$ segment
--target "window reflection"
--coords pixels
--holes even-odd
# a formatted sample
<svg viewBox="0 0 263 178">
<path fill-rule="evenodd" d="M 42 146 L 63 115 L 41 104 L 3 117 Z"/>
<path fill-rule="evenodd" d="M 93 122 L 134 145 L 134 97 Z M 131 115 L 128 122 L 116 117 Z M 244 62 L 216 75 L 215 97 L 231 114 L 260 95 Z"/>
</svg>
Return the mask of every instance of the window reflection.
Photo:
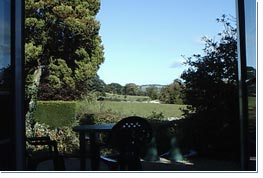
<svg viewBox="0 0 263 178">
<path fill-rule="evenodd" d="M 11 62 L 10 47 L 10 35 L 11 30 L 10 19 L 10 1 L 5 0 L 1 0 L 0 3 L 0 49 L 0 91 L 6 91 L 8 90 L 10 86 L 9 84 L 10 78 L 10 74 L 9 74 Z"/>
</svg>

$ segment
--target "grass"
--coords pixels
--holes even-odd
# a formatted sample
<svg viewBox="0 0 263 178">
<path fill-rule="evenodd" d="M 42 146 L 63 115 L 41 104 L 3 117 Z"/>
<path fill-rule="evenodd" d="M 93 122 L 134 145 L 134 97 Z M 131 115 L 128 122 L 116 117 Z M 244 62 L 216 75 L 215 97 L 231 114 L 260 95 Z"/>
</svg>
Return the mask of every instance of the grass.
<svg viewBox="0 0 263 178">
<path fill-rule="evenodd" d="M 186 109 L 186 105 L 172 104 L 168 104 L 150 103 L 148 102 L 152 100 L 147 96 L 140 96 L 120 95 L 107 93 L 103 100 L 97 100 L 96 96 L 92 95 L 87 96 L 80 101 L 77 101 L 77 113 L 82 119 L 82 116 L 87 117 L 84 115 L 89 114 L 102 115 L 102 117 L 107 118 L 113 117 L 114 118 L 120 118 L 134 115 L 143 117 L 152 118 L 158 118 L 181 117 L 183 113 L 180 109 Z"/>
<path fill-rule="evenodd" d="M 180 117 L 182 114 L 182 110 L 181 112 L 180 108 L 186 108 L 186 106 L 185 105 L 165 104 L 142 103 L 136 102 L 125 102 L 105 101 L 99 101 L 101 102 L 97 102 L 97 104 L 90 104 L 87 106 L 89 111 L 91 112 L 98 113 L 104 111 L 106 111 L 114 113 L 118 113 L 118 115 L 125 116 L 138 115 L 136 116 L 146 117 L 152 114 L 153 114 L 153 112 L 157 113 L 161 113 L 166 117 Z"/>
</svg>

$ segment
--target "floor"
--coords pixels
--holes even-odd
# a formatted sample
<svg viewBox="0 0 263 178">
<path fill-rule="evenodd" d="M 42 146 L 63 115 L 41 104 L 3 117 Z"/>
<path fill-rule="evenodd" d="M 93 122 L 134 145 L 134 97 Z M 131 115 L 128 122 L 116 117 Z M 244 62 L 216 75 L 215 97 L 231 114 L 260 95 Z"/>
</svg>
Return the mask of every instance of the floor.
<svg viewBox="0 0 263 178">
<path fill-rule="evenodd" d="M 239 171 L 239 167 L 240 167 L 239 163 L 231 161 L 221 161 L 217 160 L 201 159 L 197 159 L 195 160 L 194 160 L 190 163 L 179 163 L 173 164 L 168 162 L 164 160 L 157 162 L 148 162 L 142 161 L 143 172 L 144 171 L 151 171 L 149 172 L 156 171 L 184 171 L 182 172 L 189 171 L 217 171 L 215 172 L 222 171 Z M 65 167 L 65 171 L 80 171 L 80 163 L 78 158 L 66 158 L 64 159 Z M 52 160 L 48 160 L 43 162 L 38 165 L 37 171 L 53 171 L 53 164 Z M 100 171 L 109 171 L 107 165 L 102 162 L 101 161 L 100 167 Z M 86 170 L 90 172 L 90 160 L 86 158 Z M 256 166 L 255 161 L 251 163 L 252 167 L 252 170 L 255 170 Z"/>
</svg>

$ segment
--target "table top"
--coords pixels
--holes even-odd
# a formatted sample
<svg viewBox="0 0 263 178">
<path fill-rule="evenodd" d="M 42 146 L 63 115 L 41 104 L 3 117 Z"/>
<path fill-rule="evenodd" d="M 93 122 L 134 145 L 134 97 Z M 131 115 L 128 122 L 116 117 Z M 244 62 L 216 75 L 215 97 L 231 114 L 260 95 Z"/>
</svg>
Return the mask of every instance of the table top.
<svg viewBox="0 0 263 178">
<path fill-rule="evenodd" d="M 101 124 L 85 125 L 80 125 L 73 127 L 73 131 L 78 132 L 99 132 L 108 131 L 112 129 L 112 127 L 116 124 L 114 123 L 109 123 L 107 124 Z"/>
</svg>

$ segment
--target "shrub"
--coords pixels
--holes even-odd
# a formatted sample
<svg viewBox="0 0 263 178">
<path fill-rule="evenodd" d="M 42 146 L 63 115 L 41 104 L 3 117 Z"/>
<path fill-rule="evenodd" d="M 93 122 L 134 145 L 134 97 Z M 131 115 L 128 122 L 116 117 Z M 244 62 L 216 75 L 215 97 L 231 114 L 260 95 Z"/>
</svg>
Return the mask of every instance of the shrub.
<svg viewBox="0 0 263 178">
<path fill-rule="evenodd" d="M 224 121 L 222 118 L 226 118 L 229 116 L 225 116 L 220 113 L 213 112 L 215 116 L 211 117 L 211 113 L 201 113 L 189 115 L 187 118 L 179 120 L 177 123 L 178 127 L 177 128 L 177 132 L 180 139 L 182 145 L 191 149 L 198 151 L 199 155 L 217 157 L 221 158 L 226 156 L 234 158 L 238 158 L 240 153 L 239 154 L 240 149 L 239 135 L 240 131 L 238 122 L 232 122 L 228 124 L 223 125 Z"/>
<path fill-rule="evenodd" d="M 51 127 L 46 124 L 35 123 L 35 124 L 31 129 L 27 129 L 26 132 L 27 132 L 27 136 L 41 137 L 42 136 L 48 136 L 53 140 L 57 141 L 58 145 L 57 144 L 59 152 L 64 153 L 69 153 L 67 154 L 74 153 L 79 147 L 79 142 L 77 134 L 72 130 L 72 126 L 68 127 L 51 128 Z M 33 151 L 45 149 L 45 146 L 37 146 L 27 145 L 27 148 L 33 150 Z"/>
<path fill-rule="evenodd" d="M 76 116 L 79 121 L 80 124 L 85 124 L 104 123 L 109 123 L 116 122 L 122 118 L 123 116 L 118 113 L 111 110 L 106 107 L 104 102 L 100 101 L 97 100 L 97 95 L 96 97 L 95 93 L 90 93 L 88 94 L 82 98 L 82 100 L 77 102 L 77 107 Z"/>
<path fill-rule="evenodd" d="M 63 101 L 38 101 L 37 104 L 36 110 L 34 113 L 35 122 L 44 123 L 48 125 L 52 128 L 67 126 L 71 127 L 74 122 L 75 122 L 76 118 L 76 104 L 75 102 Z"/>
<path fill-rule="evenodd" d="M 165 117 L 163 113 L 164 112 L 158 112 L 152 111 L 151 115 L 150 115 L 146 118 L 151 119 L 158 119 L 163 120 Z"/>
</svg>

